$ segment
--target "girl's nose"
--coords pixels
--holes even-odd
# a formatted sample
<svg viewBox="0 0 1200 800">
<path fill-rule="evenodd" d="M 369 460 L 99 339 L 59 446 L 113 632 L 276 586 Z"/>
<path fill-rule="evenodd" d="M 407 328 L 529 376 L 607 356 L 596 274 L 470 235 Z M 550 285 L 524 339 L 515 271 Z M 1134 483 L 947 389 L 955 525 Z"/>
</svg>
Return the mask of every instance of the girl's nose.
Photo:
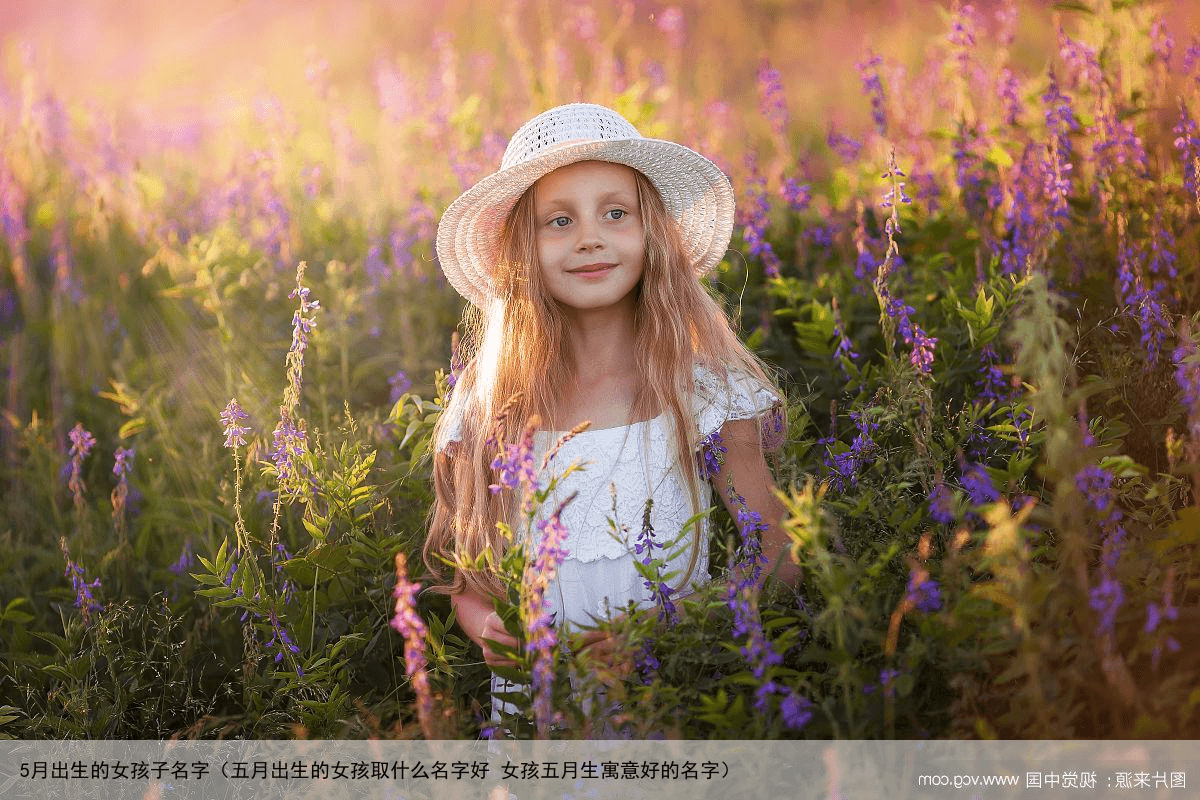
<svg viewBox="0 0 1200 800">
<path fill-rule="evenodd" d="M 590 250 L 604 246 L 596 224 L 584 222 L 579 224 L 578 229 L 578 236 L 576 244 L 577 249 L 583 251 Z"/>
</svg>

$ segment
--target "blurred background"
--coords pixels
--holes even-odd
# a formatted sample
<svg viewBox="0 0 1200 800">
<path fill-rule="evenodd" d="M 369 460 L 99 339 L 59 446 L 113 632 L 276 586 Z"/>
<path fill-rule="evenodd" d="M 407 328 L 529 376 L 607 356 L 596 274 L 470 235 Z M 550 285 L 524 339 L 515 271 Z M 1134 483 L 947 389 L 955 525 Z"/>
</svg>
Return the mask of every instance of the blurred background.
<svg viewBox="0 0 1200 800">
<path fill-rule="evenodd" d="M 304 85 L 307 70 L 319 59 L 327 63 L 329 84 L 346 93 L 370 92 L 380 59 L 423 72 L 451 45 L 457 78 L 492 101 L 516 92 L 517 51 L 524 51 L 543 71 L 550 102 L 574 99 L 575 85 L 555 85 L 554 62 L 586 60 L 593 37 L 608 37 L 631 75 L 647 59 L 662 62 L 664 68 L 680 67 L 671 86 L 685 96 L 734 99 L 753 87 L 756 62 L 766 53 L 783 75 L 789 101 L 813 122 L 827 116 L 854 116 L 846 92 L 858 90 L 853 67 L 868 46 L 912 67 L 926 54 L 931 34 L 945 30 L 950 3 L 925 0 L 731 0 L 727 2 L 551 2 L 547 0 L 382 0 L 347 3 L 330 0 L 177 0 L 168 4 L 144 0 L 10 0 L 0 5 L 5 63 L 11 75 L 30 56 L 51 85 L 66 97 L 146 106 L 171 117 L 236 101 L 266 87 L 281 93 Z M 1051 16 L 1079 4 L 1024 1 L 1013 58 L 1032 67 L 1044 66 L 1055 39 Z M 1184 44 L 1200 19 L 1200 6 L 1189 0 L 1156 2 L 1176 40 Z M 973 5 L 983 18 L 992 18 L 1003 2 L 978 0 Z M 630 21 L 619 29 L 615 23 L 626 14 Z"/>
</svg>

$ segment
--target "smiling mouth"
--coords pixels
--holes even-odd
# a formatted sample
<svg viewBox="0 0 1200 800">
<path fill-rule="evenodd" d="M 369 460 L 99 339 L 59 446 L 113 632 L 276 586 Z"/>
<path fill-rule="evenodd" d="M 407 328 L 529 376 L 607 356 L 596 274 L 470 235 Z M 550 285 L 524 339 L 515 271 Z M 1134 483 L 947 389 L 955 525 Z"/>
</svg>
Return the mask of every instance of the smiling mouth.
<svg viewBox="0 0 1200 800">
<path fill-rule="evenodd" d="M 595 274 L 615 268 L 616 264 L 593 264 L 567 271 L 573 274 Z"/>
</svg>

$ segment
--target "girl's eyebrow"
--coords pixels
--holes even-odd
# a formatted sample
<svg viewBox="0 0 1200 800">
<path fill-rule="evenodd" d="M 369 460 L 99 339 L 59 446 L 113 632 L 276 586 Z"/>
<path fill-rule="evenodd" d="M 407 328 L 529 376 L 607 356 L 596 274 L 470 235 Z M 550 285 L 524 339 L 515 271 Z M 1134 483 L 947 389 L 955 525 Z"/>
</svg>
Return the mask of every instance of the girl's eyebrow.
<svg viewBox="0 0 1200 800">
<path fill-rule="evenodd" d="M 612 202 L 620 202 L 626 205 L 636 206 L 637 202 L 636 194 L 624 189 L 616 189 L 599 194 L 598 200 L 601 204 Z M 551 196 L 547 197 L 535 196 L 535 209 L 545 210 L 554 207 L 574 207 L 574 202 L 573 198 L 561 196 Z"/>
</svg>

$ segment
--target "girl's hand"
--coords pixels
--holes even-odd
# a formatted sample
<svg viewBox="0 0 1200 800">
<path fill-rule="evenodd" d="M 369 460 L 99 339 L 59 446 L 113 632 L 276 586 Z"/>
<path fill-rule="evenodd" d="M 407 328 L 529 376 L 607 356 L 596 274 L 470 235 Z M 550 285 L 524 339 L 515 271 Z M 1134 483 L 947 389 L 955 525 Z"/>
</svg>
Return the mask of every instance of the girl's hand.
<svg viewBox="0 0 1200 800">
<path fill-rule="evenodd" d="M 486 664 L 492 667 L 501 666 L 515 666 L 515 662 L 509 657 L 500 654 L 493 650 L 489 640 L 498 644 L 514 648 L 518 645 L 516 639 L 506 631 L 499 617 L 493 609 L 491 599 L 468 590 L 450 596 L 459 625 L 468 636 L 481 647 Z"/>
<path fill-rule="evenodd" d="M 493 611 L 485 617 L 483 627 L 480 632 L 478 641 L 483 652 L 485 663 L 491 667 L 513 667 L 517 664 L 512 658 L 499 654 L 492 649 L 490 642 L 495 642 L 501 645 L 513 648 L 517 648 L 517 640 L 507 632 L 497 613 Z"/>
<path fill-rule="evenodd" d="M 613 684 L 622 681 L 632 673 L 634 665 L 632 654 L 627 650 L 625 637 L 617 637 L 605 631 L 586 631 L 576 639 L 574 647 L 584 666 L 590 666 L 604 684 Z"/>
</svg>

